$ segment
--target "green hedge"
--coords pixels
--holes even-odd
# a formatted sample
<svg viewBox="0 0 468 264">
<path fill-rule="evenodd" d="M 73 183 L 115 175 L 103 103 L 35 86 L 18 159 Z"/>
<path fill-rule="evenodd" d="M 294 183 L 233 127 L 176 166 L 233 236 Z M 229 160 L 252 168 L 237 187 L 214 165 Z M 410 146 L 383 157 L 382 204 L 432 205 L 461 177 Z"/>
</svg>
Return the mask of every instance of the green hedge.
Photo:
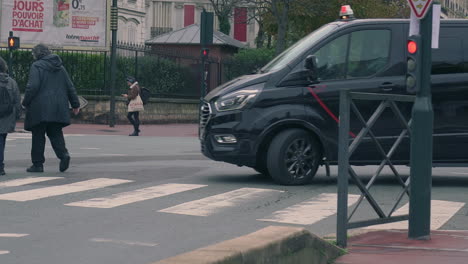
<svg viewBox="0 0 468 264">
<path fill-rule="evenodd" d="M 275 57 L 275 53 L 274 49 L 261 48 L 259 49 L 244 49 L 239 51 L 239 53 L 235 54 L 231 60 L 226 64 L 225 77 L 229 80 L 233 79 L 239 76 L 252 73 L 258 70 L 264 66 Z"/>
<path fill-rule="evenodd" d="M 108 95 L 110 90 L 110 53 L 102 52 L 74 51 L 60 51 L 55 53 L 62 58 L 64 65 L 68 72 L 77 90 L 78 94 L 83 95 Z M 197 92 L 190 88 L 190 84 L 193 84 L 196 76 L 192 74 L 189 67 L 175 62 L 171 60 L 153 56 L 138 57 L 138 72 L 137 76 L 141 85 L 149 89 L 153 95 L 162 94 L 179 94 L 191 96 L 196 96 Z M 21 49 L 13 52 L 13 66 L 10 71 L 23 92 L 27 84 L 30 66 L 33 62 L 33 58 L 30 50 Z M 126 92 L 128 88 L 125 81 L 125 76 L 130 75 L 135 76 L 135 57 L 117 57 L 117 71 L 116 80 L 117 88 L 116 95 Z M 0 50 L 0 56 L 8 62 L 9 52 L 5 50 Z"/>
<path fill-rule="evenodd" d="M 198 85 L 200 76 L 198 61 L 193 59 L 173 58 L 166 58 L 146 53 L 146 56 L 117 56 L 117 73 L 116 77 L 117 87 L 115 95 L 119 95 L 128 89 L 124 78 L 129 75 L 137 77 L 140 84 L 150 90 L 154 96 L 163 97 L 199 97 Z M 80 95 L 110 95 L 110 52 L 80 51 L 58 51 L 57 53 L 61 58 L 77 90 Z M 274 49 L 243 49 L 229 60 L 223 62 L 223 75 L 225 80 L 230 80 L 244 74 L 249 74 L 267 64 L 274 56 Z M 33 63 L 33 58 L 30 50 L 22 49 L 13 52 L 13 66 L 11 70 L 22 91 L 25 89 L 28 79 L 30 65 Z M 9 52 L 2 48 L 0 55 L 8 62 Z"/>
<path fill-rule="evenodd" d="M 120 91 L 126 91 L 127 87 L 125 82 L 120 82 L 128 75 L 136 77 L 140 85 L 149 89 L 153 95 L 160 96 L 171 94 L 190 96 L 197 96 L 198 92 L 190 86 L 196 81 L 196 76 L 191 73 L 189 65 L 178 63 L 175 60 L 164 58 L 157 56 L 148 55 L 146 56 L 140 56 L 136 61 L 135 57 L 122 57 L 118 59 L 117 64 L 118 71 L 117 74 L 118 86 Z M 137 64 L 137 68 L 135 68 L 135 64 Z"/>
</svg>

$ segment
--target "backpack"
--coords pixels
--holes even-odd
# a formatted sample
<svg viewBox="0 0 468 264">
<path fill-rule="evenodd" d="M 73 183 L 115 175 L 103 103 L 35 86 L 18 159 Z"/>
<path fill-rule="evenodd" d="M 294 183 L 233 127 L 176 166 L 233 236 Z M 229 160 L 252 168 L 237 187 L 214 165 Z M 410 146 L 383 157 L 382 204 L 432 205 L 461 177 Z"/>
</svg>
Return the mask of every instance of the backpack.
<svg viewBox="0 0 468 264">
<path fill-rule="evenodd" d="M 13 111 L 14 106 L 13 103 L 12 99 L 6 85 L 2 84 L 0 84 L 0 118 L 6 117 L 6 116 L 10 115 Z"/>
<path fill-rule="evenodd" d="M 142 100 L 144 105 L 148 103 L 150 96 L 151 98 L 151 93 L 148 88 L 141 87 L 140 90 L 140 96 Z"/>
</svg>

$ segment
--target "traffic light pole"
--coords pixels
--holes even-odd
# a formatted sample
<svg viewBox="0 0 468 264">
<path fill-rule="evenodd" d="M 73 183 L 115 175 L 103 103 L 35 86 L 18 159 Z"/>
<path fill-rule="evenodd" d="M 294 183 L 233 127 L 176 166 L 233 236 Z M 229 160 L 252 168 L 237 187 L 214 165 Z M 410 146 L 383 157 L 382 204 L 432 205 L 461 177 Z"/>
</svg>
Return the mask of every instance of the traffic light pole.
<svg viewBox="0 0 468 264">
<path fill-rule="evenodd" d="M 13 62 L 13 53 L 12 48 L 9 48 L 9 54 L 8 63 L 9 75 L 13 78 L 14 78 L 13 69 L 12 70 Z M 13 33 L 11 30 L 9 33 L 10 38 L 11 37 L 13 37 Z"/>
<path fill-rule="evenodd" d="M 420 25 L 421 41 L 421 50 L 422 54 L 420 63 L 422 68 L 418 81 L 422 83 L 420 89 L 417 93 L 412 112 L 411 141 L 411 150 L 410 173 L 411 177 L 410 190 L 409 227 L 408 235 L 410 239 L 426 240 L 430 239 L 431 196 L 432 180 L 432 155 L 433 151 L 432 147 L 433 141 L 432 135 L 433 131 L 433 115 L 431 88 L 431 78 L 432 56 L 431 44 L 432 40 L 432 13 L 432 3 L 426 15 L 421 21 Z"/>
<path fill-rule="evenodd" d="M 116 79 L 116 75 L 117 69 L 116 65 L 117 47 L 117 40 L 118 18 L 118 5 L 117 0 L 113 0 L 111 10 L 111 29 L 112 33 L 111 48 L 111 56 L 110 60 L 111 68 L 110 79 L 111 77 L 110 98 L 110 109 L 109 126 L 114 128 L 115 124 L 115 101 Z"/>
</svg>

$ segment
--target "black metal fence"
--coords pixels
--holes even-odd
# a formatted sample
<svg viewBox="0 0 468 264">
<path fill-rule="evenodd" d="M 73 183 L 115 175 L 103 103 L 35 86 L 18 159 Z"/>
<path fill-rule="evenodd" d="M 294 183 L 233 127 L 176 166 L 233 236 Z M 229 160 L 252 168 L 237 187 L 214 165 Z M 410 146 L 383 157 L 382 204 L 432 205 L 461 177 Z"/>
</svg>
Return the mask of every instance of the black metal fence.
<svg viewBox="0 0 468 264">
<path fill-rule="evenodd" d="M 148 46 L 125 43 L 117 43 L 117 81 L 115 94 L 119 95 L 127 90 L 125 77 L 130 75 L 136 77 L 140 84 L 150 90 L 153 97 L 180 98 L 199 98 L 200 94 L 201 74 L 201 62 L 200 57 L 181 53 L 169 53 L 163 50 L 152 49 Z M 85 96 L 95 95 L 102 96 L 110 95 L 110 52 L 102 51 L 62 50 L 52 50 L 62 58 L 65 67 L 69 73 L 79 94 Z M 33 62 L 31 50 L 22 48 L 12 52 L 12 62 L 10 73 L 17 81 L 21 90 L 24 91 L 28 78 L 30 66 Z M 232 61 L 221 61 L 215 58 L 210 58 L 207 60 L 209 71 L 208 86 L 210 90 L 234 77 L 229 71 Z M 10 54 L 7 48 L 0 48 L 0 56 L 8 62 Z"/>
</svg>

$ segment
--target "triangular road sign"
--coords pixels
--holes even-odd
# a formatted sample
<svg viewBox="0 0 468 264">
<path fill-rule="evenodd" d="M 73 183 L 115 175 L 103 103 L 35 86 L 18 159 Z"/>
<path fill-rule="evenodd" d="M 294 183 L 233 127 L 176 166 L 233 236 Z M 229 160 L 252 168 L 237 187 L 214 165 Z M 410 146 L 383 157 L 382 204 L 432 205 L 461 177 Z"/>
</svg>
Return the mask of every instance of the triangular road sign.
<svg viewBox="0 0 468 264">
<path fill-rule="evenodd" d="M 424 18 L 424 17 L 428 10 L 430 5 L 432 2 L 432 0 L 406 0 L 408 1 L 412 11 L 417 18 L 420 19 Z"/>
</svg>

